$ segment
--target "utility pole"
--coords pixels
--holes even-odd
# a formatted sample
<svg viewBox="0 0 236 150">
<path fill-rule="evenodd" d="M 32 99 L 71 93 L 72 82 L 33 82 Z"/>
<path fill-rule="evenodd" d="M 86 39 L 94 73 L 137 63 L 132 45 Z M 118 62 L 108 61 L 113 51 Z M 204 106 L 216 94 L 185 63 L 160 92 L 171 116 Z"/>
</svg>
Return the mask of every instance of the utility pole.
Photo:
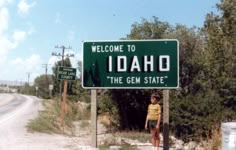
<svg viewBox="0 0 236 150">
<path fill-rule="evenodd" d="M 62 95 L 62 80 L 60 80 L 60 89 L 61 105 L 61 126 L 64 126 L 64 119 L 66 108 L 66 102 L 67 88 L 67 84 L 68 84 L 67 80 L 64 80 L 64 87 L 63 98 Z M 55 48 L 59 48 L 62 49 L 62 53 L 57 53 L 53 52 L 52 55 L 55 56 L 61 56 L 62 58 L 61 65 L 63 68 L 64 64 L 64 58 L 65 56 L 68 57 L 74 57 L 74 54 L 69 54 L 65 55 L 65 48 L 66 49 L 72 49 L 69 45 L 69 47 L 62 46 L 58 47 L 60 46 L 55 46 Z"/>
<path fill-rule="evenodd" d="M 32 73 L 28 72 L 27 72 L 28 78 L 28 85 L 29 87 L 29 83 L 30 75 Z"/>
<path fill-rule="evenodd" d="M 62 49 L 62 53 L 60 53 L 52 52 L 52 56 L 58 56 L 62 58 L 61 62 L 61 66 L 64 66 L 64 58 L 65 56 L 68 57 L 74 57 L 74 54 L 69 54 L 65 55 L 65 48 L 66 49 L 72 49 L 72 48 L 70 45 L 69 47 L 61 46 L 56 45 L 55 48 L 57 48 Z M 61 102 L 62 100 L 62 81 L 60 81 L 60 92 Z"/>
<path fill-rule="evenodd" d="M 27 71 L 28 79 L 28 86 L 27 84 L 28 88 L 28 91 L 27 89 L 28 93 L 29 95 L 30 93 L 30 87 L 29 89 L 30 85 L 29 83 L 30 75 L 32 73 L 28 72 Z"/>
<path fill-rule="evenodd" d="M 48 75 L 47 77 L 48 66 L 51 64 L 42 64 L 42 67 L 46 68 L 45 69 L 46 81 L 45 79 L 47 89 L 48 87 Z"/>
</svg>

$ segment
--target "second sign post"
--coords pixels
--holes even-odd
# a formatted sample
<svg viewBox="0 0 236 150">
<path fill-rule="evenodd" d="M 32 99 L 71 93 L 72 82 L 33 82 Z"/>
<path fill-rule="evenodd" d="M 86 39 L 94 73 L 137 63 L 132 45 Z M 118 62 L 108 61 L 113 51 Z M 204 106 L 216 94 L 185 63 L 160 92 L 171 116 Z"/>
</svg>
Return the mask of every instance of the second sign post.
<svg viewBox="0 0 236 150">
<path fill-rule="evenodd" d="M 63 99 L 61 103 L 61 126 L 64 126 L 64 119 L 66 107 L 66 100 L 67 92 L 68 80 L 75 80 L 76 78 L 76 68 L 63 67 L 59 66 L 58 68 L 57 77 L 60 80 L 64 80 L 64 86 L 63 95 Z"/>
</svg>

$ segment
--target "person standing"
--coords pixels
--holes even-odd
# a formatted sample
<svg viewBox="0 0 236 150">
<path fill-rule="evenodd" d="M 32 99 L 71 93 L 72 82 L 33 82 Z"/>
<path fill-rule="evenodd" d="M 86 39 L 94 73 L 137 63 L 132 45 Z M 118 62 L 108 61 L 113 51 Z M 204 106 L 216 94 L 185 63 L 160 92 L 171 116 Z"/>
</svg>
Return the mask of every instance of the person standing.
<svg viewBox="0 0 236 150">
<path fill-rule="evenodd" d="M 148 111 L 145 123 L 145 129 L 149 129 L 151 134 L 151 139 L 153 147 L 153 150 L 159 150 L 160 140 L 160 136 L 159 134 L 160 130 L 161 112 L 161 108 L 159 104 L 158 103 L 160 99 L 160 96 L 158 94 L 154 93 L 151 96 L 151 104 L 149 104 L 148 109 Z"/>
</svg>

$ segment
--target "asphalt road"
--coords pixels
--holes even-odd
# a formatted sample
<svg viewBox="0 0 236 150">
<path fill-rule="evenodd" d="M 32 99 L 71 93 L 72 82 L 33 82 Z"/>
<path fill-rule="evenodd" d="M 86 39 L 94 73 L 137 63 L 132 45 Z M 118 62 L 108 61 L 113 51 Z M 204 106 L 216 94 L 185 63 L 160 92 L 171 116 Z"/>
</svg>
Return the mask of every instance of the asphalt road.
<svg viewBox="0 0 236 150">
<path fill-rule="evenodd" d="M 13 113 L 14 115 L 14 112 L 20 108 L 20 107 L 26 103 L 26 99 L 25 99 L 21 96 L 11 95 L 5 94 L 1 94 L 0 97 L 1 104 L 0 107 L 0 122 L 4 122 L 2 121 L 8 119 L 4 117 L 8 116 Z"/>
<path fill-rule="evenodd" d="M 28 121 L 36 116 L 38 111 L 41 107 L 41 100 L 37 98 L 32 96 L 28 96 L 17 94 L 0 94 L 0 146 L 0 150 L 5 149 L 17 149 L 17 145 L 20 143 L 24 142 L 22 137 L 24 137 L 27 132 L 26 126 Z"/>
</svg>

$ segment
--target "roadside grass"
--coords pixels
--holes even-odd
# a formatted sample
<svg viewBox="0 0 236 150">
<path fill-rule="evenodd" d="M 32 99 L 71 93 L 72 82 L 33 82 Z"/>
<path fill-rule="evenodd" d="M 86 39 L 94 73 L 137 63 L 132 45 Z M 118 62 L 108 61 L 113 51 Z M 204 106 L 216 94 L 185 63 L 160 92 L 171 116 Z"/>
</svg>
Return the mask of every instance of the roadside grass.
<svg viewBox="0 0 236 150">
<path fill-rule="evenodd" d="M 221 131 L 219 130 L 214 130 L 213 129 L 212 134 L 210 145 L 210 150 L 220 150 L 221 149 L 222 139 Z"/>
<path fill-rule="evenodd" d="M 79 110 L 77 106 L 76 102 L 67 101 L 65 117 L 64 122 L 65 123 L 63 127 L 60 124 L 61 106 L 58 102 L 58 100 L 53 99 L 55 100 L 43 100 L 43 104 L 44 108 L 41 112 L 40 110 L 39 113 L 37 117 L 33 119 L 28 123 L 27 127 L 30 132 L 38 132 L 52 134 L 54 133 L 61 134 L 73 135 L 74 129 L 73 121 L 79 120 L 85 118 L 90 117 L 89 111 L 85 110 Z"/>
<path fill-rule="evenodd" d="M 108 140 L 110 141 L 106 141 L 101 145 L 99 145 L 99 150 L 109 150 L 112 146 L 116 146 L 121 147 L 116 149 L 127 150 L 137 150 L 138 149 L 137 146 L 133 146 L 127 143 L 123 143 L 120 145 L 119 145 L 114 141 L 116 140 Z"/>
<path fill-rule="evenodd" d="M 149 133 L 145 132 L 129 131 L 125 132 L 118 132 L 114 133 L 115 138 L 116 137 L 120 137 L 129 139 L 134 140 L 138 140 L 140 142 L 144 142 L 142 143 L 148 142 L 150 141 L 150 137 L 151 138 Z"/>
<path fill-rule="evenodd" d="M 136 145 L 130 145 L 129 143 L 125 142 L 126 140 L 124 139 L 137 140 L 140 142 L 149 142 L 150 138 L 150 135 L 148 133 L 142 132 L 133 131 L 129 131 L 127 132 L 116 132 L 111 135 L 113 135 L 112 138 L 106 139 L 103 143 L 99 145 L 99 149 L 102 150 L 106 150 L 111 148 L 111 146 L 118 146 L 123 150 L 136 150 L 138 149 Z M 118 140 L 119 139 L 121 140 Z"/>
<path fill-rule="evenodd" d="M 124 144 L 122 144 L 121 147 L 122 150 L 137 150 L 138 149 L 137 146 L 132 146 L 126 143 Z"/>
<path fill-rule="evenodd" d="M 84 129 L 90 126 L 90 122 L 87 120 L 83 120 L 80 125 L 80 128 Z"/>
<path fill-rule="evenodd" d="M 106 150 L 110 149 L 110 146 L 115 145 L 116 145 L 118 144 L 114 141 L 116 140 L 107 140 L 103 142 L 104 143 L 98 146 L 99 148 L 99 150 Z"/>
<path fill-rule="evenodd" d="M 51 100 L 43 100 L 43 102 L 44 110 L 40 111 L 37 117 L 31 120 L 30 121 L 27 126 L 28 130 L 32 132 L 38 132 L 51 134 L 52 133 L 61 133 L 61 131 L 59 129 L 59 125 L 57 119 L 58 121 L 59 111 L 59 105 L 53 101 Z"/>
</svg>

